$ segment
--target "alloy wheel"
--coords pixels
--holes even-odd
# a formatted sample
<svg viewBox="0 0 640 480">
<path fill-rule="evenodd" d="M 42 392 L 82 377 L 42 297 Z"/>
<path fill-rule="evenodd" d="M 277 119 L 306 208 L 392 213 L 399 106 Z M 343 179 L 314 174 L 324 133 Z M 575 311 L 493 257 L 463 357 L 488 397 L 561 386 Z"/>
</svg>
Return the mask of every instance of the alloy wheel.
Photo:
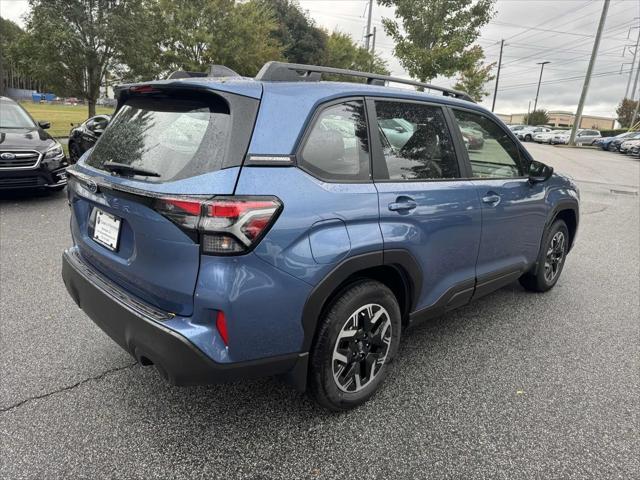
<svg viewBox="0 0 640 480">
<path fill-rule="evenodd" d="M 389 314 L 385 308 L 378 304 L 367 304 L 354 312 L 346 321 L 339 333 L 334 348 L 332 358 L 332 371 L 334 380 L 337 386 L 341 391 L 349 393 L 359 392 L 372 382 L 381 371 L 388 355 L 392 337 L 392 326 Z"/>
<path fill-rule="evenodd" d="M 544 276 L 546 281 L 550 283 L 557 277 L 563 262 L 565 254 L 565 236 L 563 232 L 559 231 L 553 235 L 546 254 L 544 266 Z"/>
</svg>

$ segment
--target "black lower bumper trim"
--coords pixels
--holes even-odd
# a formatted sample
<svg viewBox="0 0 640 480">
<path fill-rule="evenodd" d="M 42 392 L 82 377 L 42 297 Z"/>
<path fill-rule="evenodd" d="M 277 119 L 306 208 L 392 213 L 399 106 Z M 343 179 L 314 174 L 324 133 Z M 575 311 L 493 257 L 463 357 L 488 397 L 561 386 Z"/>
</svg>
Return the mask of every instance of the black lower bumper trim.
<svg viewBox="0 0 640 480">
<path fill-rule="evenodd" d="M 62 276 L 67 289 L 74 300 L 97 325 L 124 349 L 142 363 L 153 362 L 163 376 L 171 383 L 177 385 L 198 385 L 218 383 L 247 378 L 285 374 L 293 371 L 295 366 L 307 357 L 296 353 L 245 362 L 226 364 L 214 362 L 183 336 L 157 322 L 130 308 L 119 298 L 111 295 L 96 282 L 82 272 L 87 265 L 78 265 L 78 261 L 84 263 L 74 252 L 66 251 L 63 255 Z M 108 282 L 108 278 L 101 281 Z"/>
</svg>

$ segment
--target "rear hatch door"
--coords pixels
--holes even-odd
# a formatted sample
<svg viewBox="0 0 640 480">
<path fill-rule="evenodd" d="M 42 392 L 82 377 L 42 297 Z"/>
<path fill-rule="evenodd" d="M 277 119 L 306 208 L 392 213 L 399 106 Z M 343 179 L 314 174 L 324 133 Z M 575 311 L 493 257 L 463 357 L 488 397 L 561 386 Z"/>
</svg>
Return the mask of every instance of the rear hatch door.
<svg viewBox="0 0 640 480">
<path fill-rule="evenodd" d="M 242 160 L 247 150 L 259 104 L 261 85 L 248 82 L 242 93 L 207 88 L 168 84 L 155 84 L 133 87 L 121 94 L 117 112 L 92 151 L 70 170 L 69 194 L 72 211 L 72 234 L 82 256 L 100 272 L 141 300 L 171 313 L 187 316 L 193 313 L 193 297 L 200 263 L 200 247 L 197 231 L 175 221 L 176 216 L 164 210 L 157 209 L 159 200 L 169 198 L 179 214 L 181 208 L 190 208 L 189 199 L 201 199 L 233 193 Z"/>
</svg>

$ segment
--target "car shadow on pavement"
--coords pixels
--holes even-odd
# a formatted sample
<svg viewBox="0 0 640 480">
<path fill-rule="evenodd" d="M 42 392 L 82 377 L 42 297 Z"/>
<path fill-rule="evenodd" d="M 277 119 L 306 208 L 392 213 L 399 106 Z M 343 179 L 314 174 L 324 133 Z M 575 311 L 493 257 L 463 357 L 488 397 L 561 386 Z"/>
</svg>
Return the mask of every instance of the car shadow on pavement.
<svg viewBox="0 0 640 480">
<path fill-rule="evenodd" d="M 128 398 L 127 403 L 137 411 L 129 411 L 127 416 L 148 415 L 153 412 L 165 422 L 182 422 L 184 414 L 196 424 L 201 426 L 215 424 L 219 428 L 232 428 L 246 427 L 247 422 L 270 422 L 305 425 L 311 429 L 346 415 L 360 416 L 370 409 L 376 410 L 388 407 L 388 402 L 397 402 L 396 396 L 411 384 L 410 378 L 413 373 L 420 374 L 421 366 L 428 365 L 436 372 L 443 363 L 442 352 L 452 348 L 452 343 L 458 343 L 474 329 L 477 340 L 483 343 L 482 332 L 492 331 L 497 324 L 519 321 L 505 318 L 505 310 L 498 307 L 504 299 L 517 297 L 534 304 L 541 301 L 539 296 L 527 292 L 516 282 L 491 295 L 462 308 L 425 322 L 408 330 L 402 341 L 398 355 L 380 392 L 364 405 L 350 412 L 335 414 L 322 409 L 304 394 L 296 391 L 276 377 L 199 387 L 178 387 L 166 385 L 154 368 L 137 366 L 130 370 L 130 389 L 122 394 Z M 144 392 L 148 388 L 153 389 L 155 400 L 149 401 L 149 394 Z M 439 382 L 436 375 L 430 382 Z M 138 398 L 147 398 L 145 402 L 139 402 Z"/>
</svg>

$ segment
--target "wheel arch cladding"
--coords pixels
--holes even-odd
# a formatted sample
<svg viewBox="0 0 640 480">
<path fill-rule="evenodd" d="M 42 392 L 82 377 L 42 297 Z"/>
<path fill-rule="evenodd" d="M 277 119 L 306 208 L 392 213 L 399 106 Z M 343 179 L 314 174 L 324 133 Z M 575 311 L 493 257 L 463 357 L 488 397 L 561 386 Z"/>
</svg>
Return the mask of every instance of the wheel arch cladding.
<svg viewBox="0 0 640 480">
<path fill-rule="evenodd" d="M 569 251 L 573 246 L 574 239 L 577 231 L 577 218 L 575 210 L 569 208 L 558 211 L 553 221 L 560 219 L 564 221 L 567 226 L 569 233 Z"/>
<path fill-rule="evenodd" d="M 315 338 L 319 322 L 326 310 L 332 303 L 344 290 L 357 281 L 366 279 L 375 280 L 387 286 L 395 295 L 401 310 L 403 325 L 407 324 L 410 313 L 416 304 L 416 297 L 419 293 L 421 286 L 419 266 L 410 253 L 404 250 L 380 251 L 366 253 L 348 258 L 337 266 L 319 282 L 308 297 L 303 310 L 304 347 L 303 351 L 309 351 Z"/>
<path fill-rule="evenodd" d="M 577 202 L 572 200 L 564 200 L 559 202 L 552 211 L 547 224 L 545 228 L 549 228 L 556 220 L 560 219 L 564 221 L 567 226 L 569 233 L 569 251 L 572 249 L 577 232 L 579 221 L 579 206 Z"/>
</svg>

